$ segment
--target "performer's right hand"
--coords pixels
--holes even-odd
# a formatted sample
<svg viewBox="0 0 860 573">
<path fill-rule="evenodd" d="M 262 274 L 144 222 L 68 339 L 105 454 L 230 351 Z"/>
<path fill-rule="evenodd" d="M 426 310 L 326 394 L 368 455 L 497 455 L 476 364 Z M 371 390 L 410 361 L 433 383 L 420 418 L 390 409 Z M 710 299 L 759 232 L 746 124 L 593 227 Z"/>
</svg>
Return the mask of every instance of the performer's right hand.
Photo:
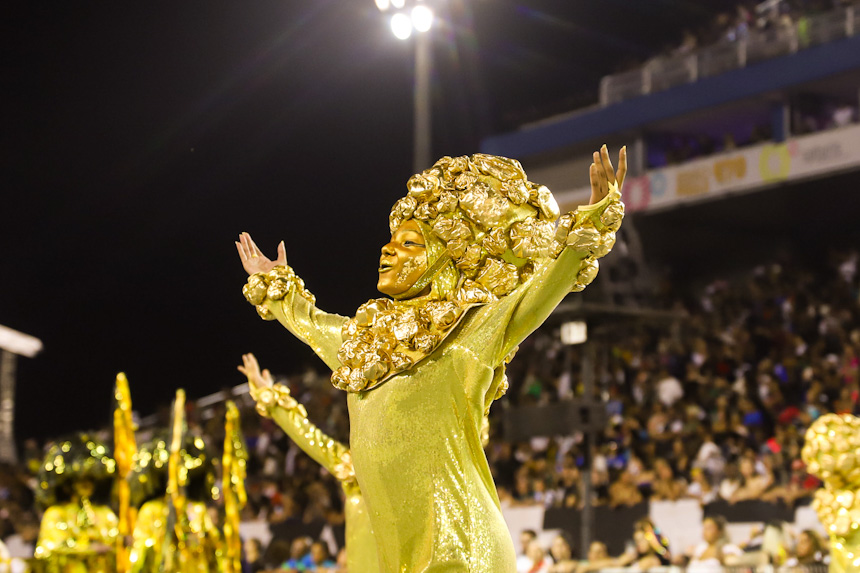
<svg viewBox="0 0 860 573">
<path fill-rule="evenodd" d="M 239 241 L 235 242 L 244 269 L 250 275 L 261 272 L 265 273 L 271 271 L 275 266 L 287 264 L 285 248 L 283 241 L 278 245 L 278 257 L 274 262 L 262 254 L 262 253 L 248 233 L 244 232 L 239 235 Z"/>
<path fill-rule="evenodd" d="M 237 367 L 239 371 L 246 375 L 253 390 L 257 391 L 265 388 L 270 387 L 274 384 L 274 380 L 269 370 L 267 369 L 261 371 L 257 360 L 252 353 L 247 353 L 242 356 L 244 364 Z"/>
</svg>

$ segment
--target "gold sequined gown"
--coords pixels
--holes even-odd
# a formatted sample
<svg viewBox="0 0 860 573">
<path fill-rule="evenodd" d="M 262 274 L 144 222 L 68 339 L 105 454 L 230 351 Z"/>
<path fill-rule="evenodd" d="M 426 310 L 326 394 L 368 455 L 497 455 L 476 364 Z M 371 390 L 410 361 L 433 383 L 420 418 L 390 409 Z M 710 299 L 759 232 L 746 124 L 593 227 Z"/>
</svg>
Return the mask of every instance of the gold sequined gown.
<svg viewBox="0 0 860 573">
<path fill-rule="evenodd" d="M 349 573 L 375 573 L 380 571 L 377 553 L 377 548 L 364 498 L 356 480 L 349 447 L 329 437 L 309 421 L 303 407 L 294 402 L 293 407 L 288 408 L 278 405 L 273 406 L 270 411 L 271 417 L 302 450 L 339 480 L 344 492 L 345 506 L 346 545 Z"/>
<path fill-rule="evenodd" d="M 83 505 L 74 502 L 49 507 L 44 514 L 34 555 L 44 564 L 41 570 L 47 573 L 110 573 L 115 571 L 115 558 L 113 552 L 118 532 L 116 515 L 108 507 Z M 93 545 L 107 546 L 109 551 L 100 555 L 93 550 Z"/>
<path fill-rule="evenodd" d="M 168 505 L 163 499 L 155 499 L 145 503 L 139 511 L 133 535 L 133 546 L 130 558 L 132 564 L 131 571 L 135 573 L 153 573 L 168 570 L 185 573 L 213 573 L 220 570 L 218 563 L 220 546 L 220 534 L 208 515 L 206 505 L 198 502 L 187 502 L 187 527 L 188 531 L 184 532 L 185 546 L 183 550 L 172 543 L 165 555 L 163 543 L 167 535 Z M 161 569 L 161 563 L 166 558 L 173 569 Z"/>
<path fill-rule="evenodd" d="M 413 368 L 400 373 L 370 391 L 348 394 L 351 434 L 350 444 L 356 475 L 370 513 L 370 520 L 377 540 L 381 571 L 417 573 L 465 572 L 476 573 L 515 573 L 515 549 L 500 510 L 498 497 L 481 443 L 481 424 L 484 411 L 496 393 L 504 358 L 541 324 L 572 289 L 586 253 L 567 248 L 555 259 L 538 260 L 535 273 L 515 290 L 497 301 L 472 309 L 437 349 Z M 265 300 L 266 307 L 284 326 L 313 349 L 333 371 L 341 366 L 336 354 L 342 343 L 341 329 L 347 318 L 323 312 L 294 290 L 278 301 Z M 612 196 L 597 204 L 580 208 L 579 212 L 596 212 L 606 208 Z M 396 304 L 422 304 L 415 299 Z"/>
</svg>

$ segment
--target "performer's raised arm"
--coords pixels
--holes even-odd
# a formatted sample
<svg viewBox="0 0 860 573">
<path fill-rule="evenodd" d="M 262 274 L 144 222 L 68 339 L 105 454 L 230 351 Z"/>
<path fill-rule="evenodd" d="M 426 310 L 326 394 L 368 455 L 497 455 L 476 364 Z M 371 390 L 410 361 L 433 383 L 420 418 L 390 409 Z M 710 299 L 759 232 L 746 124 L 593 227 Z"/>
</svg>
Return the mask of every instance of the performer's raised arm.
<svg viewBox="0 0 860 573">
<path fill-rule="evenodd" d="M 280 384 L 275 384 L 270 372 L 266 369 L 261 371 L 255 356 L 251 353 L 243 355 L 243 365 L 237 368 L 248 377 L 251 394 L 257 403 L 257 410 L 262 416 L 272 418 L 296 444 L 303 451 L 341 481 L 353 479 L 354 473 L 348 446 L 328 436 L 308 420 L 306 409 L 291 396 L 289 389 Z"/>
<path fill-rule="evenodd" d="M 607 254 L 615 243 L 615 232 L 619 228 L 624 212 L 620 192 L 627 170 L 626 147 L 621 149 L 617 174 L 613 168 L 606 145 L 594 153 L 590 171 L 590 177 L 592 192 L 589 204 L 560 217 L 555 239 L 565 246 L 557 258 L 546 260 L 530 280 L 526 292 L 514 312 L 508 325 L 500 358 L 505 356 L 514 349 L 532 332 L 541 325 L 568 293 L 581 291 L 596 277 L 598 270 L 597 259 Z"/>
<path fill-rule="evenodd" d="M 287 264 L 284 242 L 278 244 L 278 256 L 275 262 L 263 255 L 248 233 L 241 233 L 236 245 L 243 267 L 250 276 L 243 292 L 248 301 L 255 305 L 260 316 L 266 320 L 277 320 L 298 338 L 304 342 L 334 371 L 342 365 L 336 354 L 342 343 L 341 330 L 347 319 L 341 316 L 324 312 L 316 307 L 313 295 L 304 288 L 304 283 Z"/>
</svg>

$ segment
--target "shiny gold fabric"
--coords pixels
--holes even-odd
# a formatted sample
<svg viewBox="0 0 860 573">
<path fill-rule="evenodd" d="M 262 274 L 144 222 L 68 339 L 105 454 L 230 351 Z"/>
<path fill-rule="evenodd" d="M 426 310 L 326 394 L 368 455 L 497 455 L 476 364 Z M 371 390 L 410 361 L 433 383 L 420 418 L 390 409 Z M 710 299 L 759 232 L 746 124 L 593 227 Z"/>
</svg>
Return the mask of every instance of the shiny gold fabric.
<svg viewBox="0 0 860 573">
<path fill-rule="evenodd" d="M 242 573 L 241 561 L 242 545 L 239 531 L 241 520 L 240 512 L 247 502 L 247 493 L 245 487 L 247 453 L 240 425 L 240 417 L 238 409 L 233 401 L 227 400 L 226 405 L 225 434 L 222 461 L 222 492 L 224 508 L 223 532 L 224 536 L 223 562 L 222 573 Z"/>
<path fill-rule="evenodd" d="M 166 552 L 163 543 L 166 538 L 174 539 L 167 530 L 168 506 L 164 499 L 148 501 L 140 509 L 133 536 L 133 547 L 131 553 L 132 573 L 155 573 L 165 571 L 171 571 L 185 573 L 214 573 L 219 571 L 220 541 L 220 534 L 210 518 L 205 503 L 188 501 L 185 505 L 186 516 L 181 521 L 187 524 L 188 531 L 183 532 L 184 549 L 180 550 L 172 540 Z M 166 555 L 167 561 L 162 569 L 162 561 Z"/>
<path fill-rule="evenodd" d="M 123 541 L 132 534 L 136 510 L 131 506 L 129 476 L 132 470 L 134 457 L 137 451 L 135 436 L 135 426 L 133 422 L 131 398 L 128 381 L 124 373 L 119 373 L 116 378 L 115 391 L 114 430 L 114 454 L 117 471 L 117 492 L 119 509 L 118 516 L 118 533 L 116 548 L 116 568 L 118 573 L 125 573 L 130 570 L 129 549 Z"/>
<path fill-rule="evenodd" d="M 426 238 L 442 242 L 459 280 L 445 292 L 434 283 L 430 295 L 399 301 L 376 299 L 362 306 L 352 319 L 321 312 L 289 267 L 275 268 L 297 286 L 270 294 L 271 273 L 251 275 L 244 294 L 265 318 L 275 318 L 313 349 L 334 372 L 332 383 L 348 392 L 352 459 L 378 544 L 381 572 L 428 572 L 514 573 L 515 554 L 482 447 L 482 419 L 490 404 L 505 390 L 504 363 L 521 341 L 541 324 L 568 292 L 582 290 L 598 274 L 597 260 L 611 249 L 624 212 L 618 188 L 612 183 L 606 198 L 597 204 L 583 207 L 559 220 L 558 207 L 548 189 L 528 181 L 518 161 L 475 154 L 471 157 L 443 158 L 430 169 L 409 179 L 409 194 L 394 205 L 388 222 L 393 233 L 407 220 L 419 220 Z"/>
<path fill-rule="evenodd" d="M 42 520 L 34 556 L 44 564 L 42 570 L 46 573 L 113 573 L 115 569 L 115 545 L 117 538 L 117 516 L 106 506 L 92 506 L 85 502 L 56 505 L 47 509 Z"/>
<path fill-rule="evenodd" d="M 374 573 L 380 571 L 377 553 L 377 547 L 364 498 L 356 480 L 349 447 L 326 435 L 308 420 L 305 408 L 294 399 L 285 386 L 277 384 L 271 388 L 253 392 L 259 414 L 272 418 L 297 445 L 302 450 L 339 480 L 344 491 L 345 501 L 346 547 L 349 572 Z"/>
<path fill-rule="evenodd" d="M 505 357 L 542 323 L 570 290 L 594 277 L 579 274 L 584 261 L 591 261 L 591 253 L 567 248 L 556 258 L 539 259 L 527 280 L 507 296 L 469 310 L 457 326 L 433 352 L 414 367 L 399 373 L 373 390 L 348 394 L 351 429 L 351 448 L 355 469 L 378 543 L 381 571 L 390 572 L 468 571 L 474 573 L 502 573 L 515 571 L 515 553 L 481 444 L 481 424 L 486 405 L 495 395 L 504 378 L 498 374 Z M 308 344 L 333 371 L 342 366 L 338 357 L 346 318 L 323 312 L 294 289 L 279 300 L 263 300 L 266 309 L 296 336 Z M 592 221 L 619 199 L 616 189 L 603 202 L 580 210 Z"/>
<path fill-rule="evenodd" d="M 846 414 L 842 415 L 828 414 L 817 419 L 807 431 L 802 456 L 810 473 L 822 479 L 825 486 L 816 492 L 813 505 L 830 537 L 831 573 L 860 572 L 860 418 Z"/>
</svg>

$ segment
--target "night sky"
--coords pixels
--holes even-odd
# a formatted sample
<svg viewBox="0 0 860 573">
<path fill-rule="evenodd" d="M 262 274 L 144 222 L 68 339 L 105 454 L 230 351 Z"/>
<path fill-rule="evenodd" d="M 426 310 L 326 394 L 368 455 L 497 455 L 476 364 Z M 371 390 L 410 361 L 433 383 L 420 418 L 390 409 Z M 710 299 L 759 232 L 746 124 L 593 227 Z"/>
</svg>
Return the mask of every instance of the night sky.
<svg viewBox="0 0 860 573">
<path fill-rule="evenodd" d="M 169 401 L 179 385 L 195 398 L 243 381 L 235 369 L 242 352 L 253 351 L 275 372 L 294 372 L 314 356 L 277 324 L 262 322 L 240 294 L 245 277 L 232 242 L 240 231 L 248 231 L 272 257 L 278 240 L 285 240 L 289 260 L 325 310 L 346 314 L 374 295 L 379 247 L 388 239 L 387 217 L 391 204 L 404 193 L 412 162 L 412 44 L 396 40 L 371 0 L 294 0 L 102 2 L 28 0 L 4 9 L 2 168 L 0 195 L 0 324 L 40 337 L 46 346 L 39 357 L 19 360 L 16 436 L 50 436 L 109 423 L 113 378 L 120 369 L 129 375 L 135 408 L 145 415 Z M 446 21 L 434 28 L 434 156 L 475 153 L 481 138 L 570 105 L 595 102 L 599 78 L 630 59 L 678 42 L 683 27 L 704 25 L 725 2 L 633 1 L 617 0 L 516 2 L 504 0 L 449 0 Z"/>
</svg>

